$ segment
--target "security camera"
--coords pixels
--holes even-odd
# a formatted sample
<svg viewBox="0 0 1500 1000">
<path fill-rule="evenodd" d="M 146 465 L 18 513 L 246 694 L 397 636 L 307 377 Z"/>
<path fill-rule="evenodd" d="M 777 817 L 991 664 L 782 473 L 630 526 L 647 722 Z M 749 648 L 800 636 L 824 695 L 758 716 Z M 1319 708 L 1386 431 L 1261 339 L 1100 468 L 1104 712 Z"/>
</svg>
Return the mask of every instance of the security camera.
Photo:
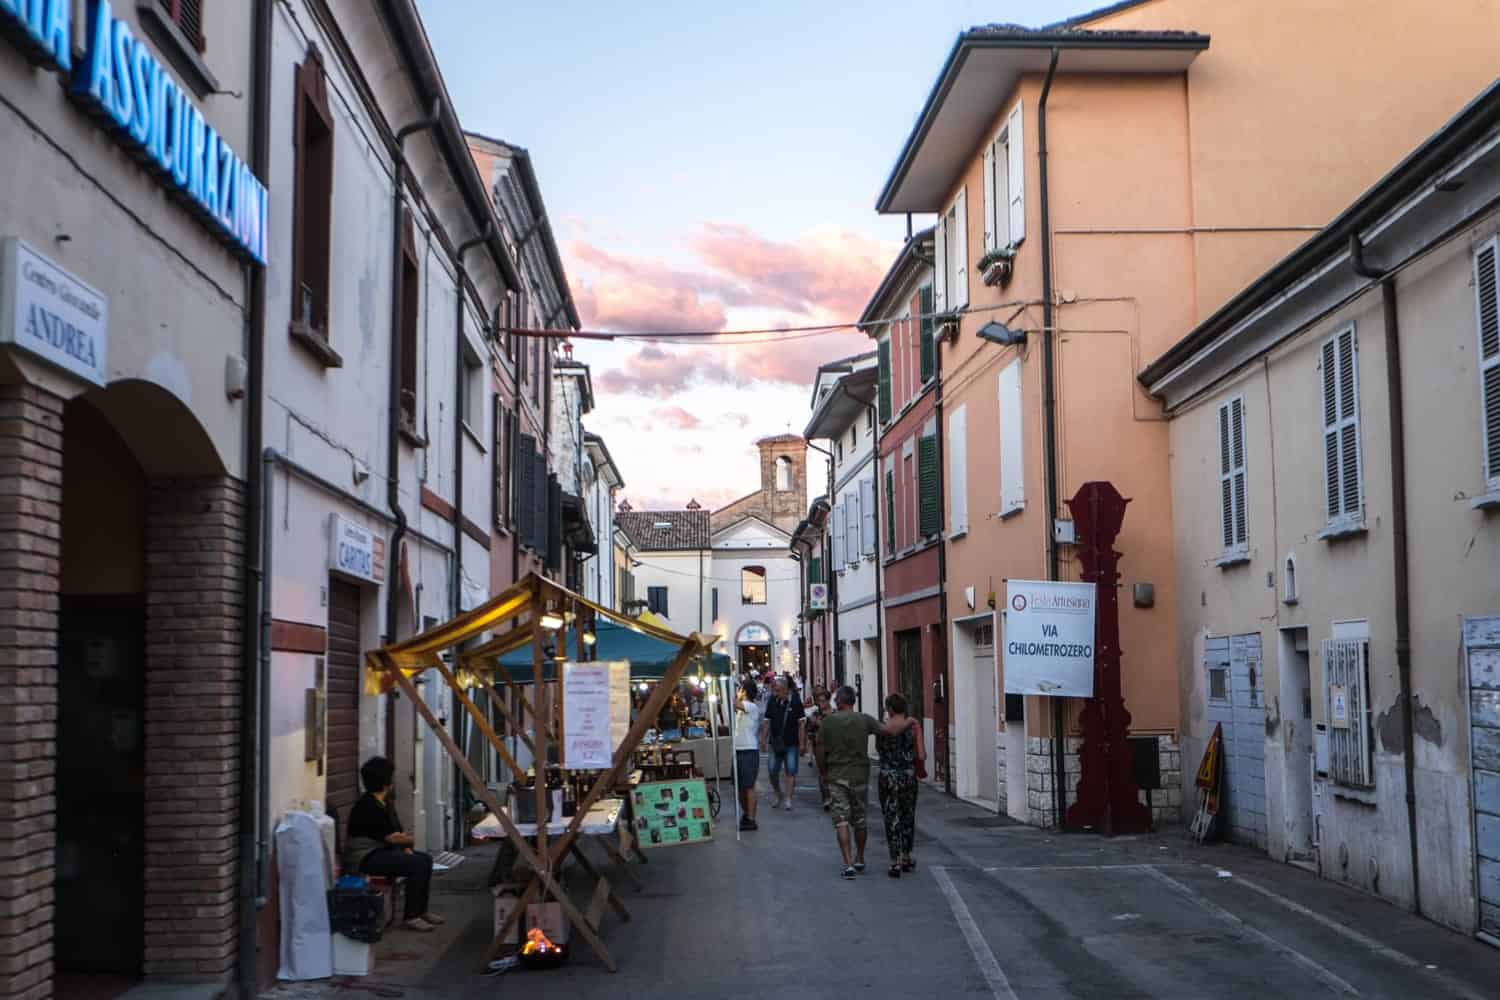
<svg viewBox="0 0 1500 1000">
<path fill-rule="evenodd" d="M 1021 330 L 1013 330 L 1002 323 L 995 321 L 991 321 L 980 328 L 977 332 L 978 338 L 1005 346 L 1018 346 L 1024 344 L 1026 339 L 1026 332 Z"/>
</svg>

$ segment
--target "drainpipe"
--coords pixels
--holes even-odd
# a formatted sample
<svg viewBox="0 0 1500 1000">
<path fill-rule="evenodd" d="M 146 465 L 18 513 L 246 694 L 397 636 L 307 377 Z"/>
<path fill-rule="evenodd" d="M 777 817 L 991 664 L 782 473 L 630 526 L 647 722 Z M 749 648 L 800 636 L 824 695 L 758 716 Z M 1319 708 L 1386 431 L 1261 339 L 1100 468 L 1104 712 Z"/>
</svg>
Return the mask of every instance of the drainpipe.
<svg viewBox="0 0 1500 1000">
<path fill-rule="evenodd" d="M 399 498 L 399 436 L 402 353 L 401 319 L 403 310 L 401 232 L 406 178 L 405 141 L 414 133 L 435 128 L 440 122 L 441 103 L 434 100 L 426 117 L 403 126 L 395 135 L 392 199 L 392 305 L 388 412 L 387 501 L 396 522 L 388 547 L 388 559 L 392 572 L 387 582 L 386 605 L 386 636 L 388 642 L 396 639 L 401 545 L 407 533 L 408 522 Z"/>
<path fill-rule="evenodd" d="M 267 692 L 269 676 L 269 579 L 258 552 L 262 541 L 260 517 L 271 505 L 262 501 L 261 490 L 271 482 L 256 463 L 263 436 L 263 389 L 266 285 L 264 267 L 246 267 L 248 293 L 246 427 L 244 443 L 245 505 L 245 556 L 242 581 L 242 637 L 244 664 L 241 683 L 239 825 L 237 846 L 239 865 L 238 935 L 236 970 L 239 994 L 246 997 L 258 994 L 258 911 L 267 903 L 269 875 L 268 774 L 262 764 L 268 742 Z M 253 15 L 251 120 L 252 170 L 258 178 L 268 177 L 269 157 L 272 0 L 256 0 Z"/>
<path fill-rule="evenodd" d="M 833 621 L 832 646 L 830 662 L 835 672 L 835 680 L 839 686 L 843 686 L 845 675 L 843 653 L 840 641 L 837 588 L 838 568 L 833 566 L 830 559 L 829 564 L 829 614 Z M 829 505 L 830 517 L 834 501 L 835 477 L 834 457 L 830 451 L 815 445 L 808 441 L 806 446 L 828 457 L 828 483 L 826 493 Z M 863 402 L 847 392 L 846 387 L 840 382 L 839 389 L 857 402 Z M 827 537 L 826 528 L 823 535 Z"/>
<path fill-rule="evenodd" d="M 1404 399 L 1402 391 L 1397 292 L 1394 273 L 1385 272 L 1366 263 L 1360 238 L 1357 233 L 1350 236 L 1350 257 L 1354 272 L 1361 277 L 1379 281 L 1382 298 L 1386 381 L 1390 429 L 1390 456 L 1392 489 L 1393 561 L 1396 638 L 1395 644 L 1404 751 L 1403 758 L 1414 913 L 1422 914 L 1419 871 L 1419 849 L 1415 790 L 1414 695 L 1411 674 L 1409 576 L 1404 433 Z"/>
<path fill-rule="evenodd" d="M 452 610 L 454 614 L 462 613 L 463 571 L 463 511 L 464 489 L 463 426 L 465 414 L 456 414 L 453 423 L 454 496 L 452 517 L 454 554 L 451 577 Z M 482 231 L 459 245 L 455 253 L 457 300 L 455 332 L 455 372 L 454 401 L 464 400 L 465 366 L 464 362 L 466 310 L 465 306 L 467 276 L 464 257 L 474 247 L 491 239 L 494 232 L 492 222 L 486 220 Z M 453 803 L 454 817 L 452 847 L 459 850 L 463 847 L 461 834 L 463 814 L 462 808 L 464 781 L 461 770 L 455 762 L 453 766 Z M 450 717 L 455 739 L 460 735 L 460 713 L 454 711 Z"/>
<path fill-rule="evenodd" d="M 1056 422 L 1053 263 L 1052 258 L 1048 175 L 1047 104 L 1059 57 L 1059 49 L 1053 46 L 1038 103 L 1038 155 L 1043 315 L 1042 347 L 1044 409 L 1043 440 L 1046 517 L 1045 532 L 1049 581 L 1060 580 L 1059 556 L 1055 525 L 1058 507 L 1058 463 L 1056 443 Z M 1062 829 L 1066 804 L 1064 753 L 1064 706 L 1061 698 L 1052 701 L 1054 802 L 1057 828 Z"/>
</svg>

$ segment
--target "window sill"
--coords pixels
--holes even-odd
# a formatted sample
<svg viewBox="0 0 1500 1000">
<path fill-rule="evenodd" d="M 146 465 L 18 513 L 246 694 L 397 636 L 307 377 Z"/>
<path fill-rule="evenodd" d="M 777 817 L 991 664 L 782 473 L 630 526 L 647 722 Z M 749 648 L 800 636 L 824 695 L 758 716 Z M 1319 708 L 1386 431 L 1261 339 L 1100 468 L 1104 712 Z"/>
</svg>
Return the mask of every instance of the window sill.
<svg viewBox="0 0 1500 1000">
<path fill-rule="evenodd" d="M 1470 503 L 1471 509 L 1486 511 L 1500 510 L 1500 489 L 1496 489 L 1483 495 L 1471 498 Z"/>
<path fill-rule="evenodd" d="M 1374 788 L 1365 788 L 1340 784 L 1335 781 L 1330 781 L 1330 787 L 1333 795 L 1337 798 L 1372 807 L 1378 806 L 1378 801 Z"/>
<path fill-rule="evenodd" d="M 1334 522 L 1329 524 L 1315 536 L 1319 541 L 1334 542 L 1366 535 L 1368 530 L 1364 520 L 1354 520 Z"/>
<path fill-rule="evenodd" d="M 1025 508 L 1025 501 L 1022 502 L 1008 509 L 1000 511 L 996 516 L 1001 520 L 1007 520 L 1023 512 Z"/>
<path fill-rule="evenodd" d="M 1250 563 L 1251 559 L 1247 549 L 1241 548 L 1235 548 L 1224 551 L 1220 557 L 1214 562 L 1219 569 L 1224 570 Z"/>
<path fill-rule="evenodd" d="M 326 338 L 315 329 L 300 321 L 293 321 L 289 327 L 289 334 L 292 340 L 313 356 L 315 360 L 325 368 L 340 368 L 344 365 L 342 358 L 331 346 Z"/>
<path fill-rule="evenodd" d="M 140 23 L 199 99 L 219 90 L 219 84 L 193 43 L 173 21 L 165 14 L 154 0 L 143 0 L 136 5 Z"/>
<path fill-rule="evenodd" d="M 398 434 L 402 441 L 414 448 L 426 449 L 428 440 L 415 429 L 411 418 L 403 416 L 399 422 Z"/>
<path fill-rule="evenodd" d="M 968 526 L 963 526 L 954 529 L 948 536 L 948 541 L 956 541 L 967 536 L 968 530 Z"/>
<path fill-rule="evenodd" d="M 488 453 L 488 450 L 476 432 L 471 427 L 468 421 L 464 421 L 460 423 L 463 431 L 474 445 L 479 449 L 481 455 Z"/>
<path fill-rule="evenodd" d="M 1283 599 L 1282 604 L 1287 607 L 1296 607 L 1300 601 L 1295 597 Z"/>
</svg>

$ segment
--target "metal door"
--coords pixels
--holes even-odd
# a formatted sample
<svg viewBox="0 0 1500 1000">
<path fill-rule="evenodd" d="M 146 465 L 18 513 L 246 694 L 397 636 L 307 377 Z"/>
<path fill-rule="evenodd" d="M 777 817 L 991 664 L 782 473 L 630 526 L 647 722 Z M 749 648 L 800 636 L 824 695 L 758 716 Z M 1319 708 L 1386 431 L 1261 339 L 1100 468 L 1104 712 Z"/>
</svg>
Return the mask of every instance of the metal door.
<svg viewBox="0 0 1500 1000">
<path fill-rule="evenodd" d="M 359 796 L 359 752 L 358 731 L 360 688 L 360 590 L 358 586 L 330 577 L 329 585 L 327 695 L 326 699 L 327 809 L 338 817 L 341 831 L 348 817 L 348 811 Z"/>
<path fill-rule="evenodd" d="M 1500 945 L 1500 618 L 1470 618 L 1464 624 L 1470 688 L 1470 729 L 1479 932 L 1490 943 Z"/>
<path fill-rule="evenodd" d="M 1205 665 L 1208 676 L 1208 724 L 1222 723 L 1224 744 L 1224 792 L 1220 816 L 1221 828 L 1228 839 L 1264 849 L 1266 845 L 1265 771 L 1264 759 L 1265 731 L 1264 686 L 1260 635 L 1249 634 L 1207 639 L 1205 649 Z"/>
</svg>

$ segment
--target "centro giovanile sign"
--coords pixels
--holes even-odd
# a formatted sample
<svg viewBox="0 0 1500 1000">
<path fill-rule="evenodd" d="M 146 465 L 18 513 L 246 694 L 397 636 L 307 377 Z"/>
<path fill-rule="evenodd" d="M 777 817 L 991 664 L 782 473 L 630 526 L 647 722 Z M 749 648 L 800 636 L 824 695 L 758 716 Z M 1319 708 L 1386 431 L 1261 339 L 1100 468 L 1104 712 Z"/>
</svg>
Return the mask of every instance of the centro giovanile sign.
<svg viewBox="0 0 1500 1000">
<path fill-rule="evenodd" d="M 121 142 L 159 176 L 239 257 L 266 265 L 268 192 L 251 170 L 206 121 L 188 93 L 125 21 L 114 18 L 109 0 L 88 0 L 86 18 L 87 47 L 83 61 L 75 66 L 71 44 L 73 0 L 0 0 L 0 25 L 27 43 L 34 55 L 59 73 L 71 74 L 70 94 L 107 124 Z"/>
</svg>

